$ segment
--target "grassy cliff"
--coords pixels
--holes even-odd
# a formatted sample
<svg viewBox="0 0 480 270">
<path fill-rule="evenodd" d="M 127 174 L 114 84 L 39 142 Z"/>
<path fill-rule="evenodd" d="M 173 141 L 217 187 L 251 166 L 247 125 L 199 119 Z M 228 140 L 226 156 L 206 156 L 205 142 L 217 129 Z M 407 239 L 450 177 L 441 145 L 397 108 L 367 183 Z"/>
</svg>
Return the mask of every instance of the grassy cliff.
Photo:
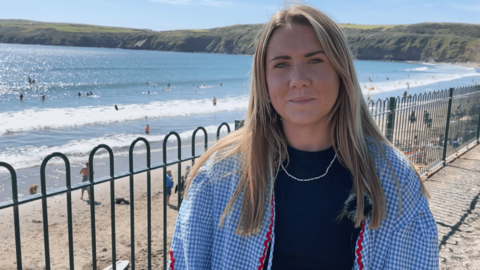
<svg viewBox="0 0 480 270">
<path fill-rule="evenodd" d="M 255 39 L 261 25 L 239 25 L 201 30 L 152 31 L 147 29 L 136 29 L 62 23 L 49 23 L 21 20 L 0 20 L 0 43 L 38 44 L 51 45 L 116 48 L 170 51 L 219 53 L 234 54 L 253 54 Z M 367 25 L 341 24 L 344 30 L 351 48 L 358 59 L 372 60 L 421 61 L 470 62 L 480 62 L 480 25 L 452 23 L 424 23 L 411 25 Z"/>
</svg>

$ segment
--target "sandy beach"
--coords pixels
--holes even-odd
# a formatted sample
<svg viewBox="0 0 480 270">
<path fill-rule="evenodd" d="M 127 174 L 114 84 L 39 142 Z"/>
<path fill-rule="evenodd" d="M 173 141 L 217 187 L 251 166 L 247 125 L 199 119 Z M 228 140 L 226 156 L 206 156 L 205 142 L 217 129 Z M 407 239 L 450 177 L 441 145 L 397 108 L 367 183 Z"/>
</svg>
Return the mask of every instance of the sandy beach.
<svg viewBox="0 0 480 270">
<path fill-rule="evenodd" d="M 131 243 L 130 233 L 130 205 L 115 204 L 116 242 L 116 248 L 117 260 L 130 260 L 131 244 L 135 245 L 135 257 L 137 269 L 147 269 L 147 262 L 147 177 L 146 173 L 135 175 L 134 183 L 135 243 Z M 41 269 L 45 268 L 41 199 L 19 206 L 20 217 L 22 258 L 23 269 Z M 52 269 L 68 269 L 69 265 L 66 193 L 47 199 L 51 265 Z M 95 186 L 95 208 L 97 264 L 97 269 L 103 269 L 112 264 L 110 187 L 109 183 L 104 183 Z M 90 206 L 87 200 L 80 200 L 81 191 L 77 190 L 72 193 L 73 231 L 74 247 L 74 261 L 76 269 L 92 269 L 91 258 L 91 237 Z M 152 263 L 154 269 L 162 268 L 163 264 L 163 169 L 158 169 L 151 172 Z M 14 235 L 13 212 L 11 208 L 0 210 L 0 259 L 2 263 L 0 269 L 16 269 L 15 240 Z M 167 207 L 167 251 L 173 234 L 177 214 L 178 194 L 173 191 L 169 202 L 174 207 Z M 129 200 L 129 176 L 115 180 L 115 197 Z M 172 170 L 174 183 L 177 184 L 178 171 L 176 165 L 168 168 Z M 182 165 L 182 173 L 190 163 L 185 161 Z M 88 197 L 85 191 L 84 199 Z"/>
</svg>

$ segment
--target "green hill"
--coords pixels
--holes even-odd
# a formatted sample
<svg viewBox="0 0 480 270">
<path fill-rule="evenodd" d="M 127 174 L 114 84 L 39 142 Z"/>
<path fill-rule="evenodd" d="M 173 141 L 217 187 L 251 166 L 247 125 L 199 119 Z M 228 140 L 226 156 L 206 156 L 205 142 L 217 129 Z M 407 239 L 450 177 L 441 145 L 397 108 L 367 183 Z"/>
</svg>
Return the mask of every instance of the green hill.
<svg viewBox="0 0 480 270">
<path fill-rule="evenodd" d="M 238 54 L 254 54 L 254 42 L 261 25 L 239 25 L 201 30 L 152 31 L 147 29 L 138 29 L 62 23 L 51 23 L 20 20 L 0 20 L 0 43 L 36 44 L 70 46 L 97 47 L 152 50 Z M 367 60 L 470 62 L 480 62 L 480 25 L 452 23 L 423 23 L 410 25 L 369 25 L 341 24 L 344 30 L 351 48 L 357 58 Z"/>
</svg>

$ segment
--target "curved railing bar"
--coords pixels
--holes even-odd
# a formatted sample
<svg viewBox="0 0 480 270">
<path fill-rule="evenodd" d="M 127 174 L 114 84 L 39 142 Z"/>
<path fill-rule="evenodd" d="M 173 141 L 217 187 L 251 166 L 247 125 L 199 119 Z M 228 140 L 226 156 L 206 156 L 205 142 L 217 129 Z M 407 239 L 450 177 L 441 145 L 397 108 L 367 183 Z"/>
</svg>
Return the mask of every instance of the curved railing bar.
<svg viewBox="0 0 480 270">
<path fill-rule="evenodd" d="M 67 190 L 71 191 L 71 179 L 70 164 L 69 159 L 62 153 L 56 152 L 47 156 L 43 161 L 40 168 L 42 203 L 43 224 L 44 236 L 45 265 L 47 270 L 50 270 L 50 256 L 49 243 L 48 222 L 47 203 L 46 174 L 46 166 L 49 160 L 55 157 L 61 157 L 65 163 L 66 171 L 66 182 Z M 69 224 L 68 228 L 69 234 L 69 246 L 70 266 L 72 267 L 74 258 L 73 255 L 73 230 L 71 222 L 72 218 L 71 199 L 71 192 L 67 192 L 67 212 Z"/>
<path fill-rule="evenodd" d="M 110 169 L 110 178 L 114 177 L 114 157 L 112 149 L 108 145 L 102 144 L 95 147 L 91 152 L 89 156 L 89 180 L 90 200 L 91 226 L 92 252 L 92 269 L 97 269 L 96 242 L 95 217 L 94 182 L 94 165 L 93 160 L 94 156 L 98 150 L 103 149 L 107 151 L 109 155 Z M 111 191 L 111 202 L 112 230 L 112 257 L 116 260 L 115 241 L 115 221 L 113 217 L 115 217 L 115 211 L 113 202 L 112 198 L 115 194 Z M 114 263 L 114 270 L 116 270 L 116 267 Z"/>
<path fill-rule="evenodd" d="M 217 142 L 220 138 L 220 132 L 222 127 L 225 126 L 227 127 L 227 132 L 230 133 L 230 127 L 228 123 L 224 122 L 222 122 L 217 129 Z"/>
<path fill-rule="evenodd" d="M 135 243 L 134 216 L 134 179 L 133 175 L 134 171 L 133 156 L 134 155 L 133 151 L 136 144 L 141 141 L 145 144 L 147 152 L 146 154 L 147 168 L 150 169 L 151 167 L 151 149 L 150 144 L 144 137 L 139 137 L 131 143 L 129 150 L 129 169 L 130 175 L 129 179 L 130 189 L 130 219 L 131 243 Z M 151 174 L 149 169 L 147 172 L 147 238 L 148 254 L 151 254 Z M 131 245 L 131 265 L 132 269 L 135 269 L 135 249 L 134 245 Z M 152 268 L 151 267 L 151 256 L 148 256 L 148 269 Z"/>
<path fill-rule="evenodd" d="M 165 165 L 163 168 L 163 215 L 163 246 L 164 246 L 163 253 L 164 258 L 163 263 L 163 269 L 167 269 L 167 230 L 166 231 L 167 225 L 167 217 L 166 192 L 167 188 L 166 184 L 167 158 L 167 144 L 169 136 L 175 136 L 177 139 L 177 146 L 178 154 L 177 158 L 179 162 L 181 159 L 181 138 L 177 132 L 169 132 L 163 140 L 163 164 Z M 181 182 L 180 178 L 181 168 L 181 164 L 182 163 L 178 162 L 178 182 Z M 178 206 L 180 208 L 180 201 Z M 194 145 L 191 146 L 194 148 Z"/>
<path fill-rule="evenodd" d="M 203 127 L 199 126 L 193 131 L 192 136 L 192 147 L 191 145 L 192 151 L 192 158 L 195 158 L 195 147 L 196 135 L 199 130 L 202 130 L 204 134 L 204 149 L 205 151 L 208 147 L 208 135 L 206 129 Z"/>
<path fill-rule="evenodd" d="M 6 168 L 9 172 L 11 177 L 12 197 L 14 205 L 13 208 L 14 221 L 15 237 L 16 251 L 17 269 L 20 270 L 22 269 L 22 260 L 21 249 L 20 226 L 19 214 L 18 201 L 17 178 L 16 172 L 13 167 L 9 164 L 4 162 L 0 162 L 0 167 Z"/>
</svg>

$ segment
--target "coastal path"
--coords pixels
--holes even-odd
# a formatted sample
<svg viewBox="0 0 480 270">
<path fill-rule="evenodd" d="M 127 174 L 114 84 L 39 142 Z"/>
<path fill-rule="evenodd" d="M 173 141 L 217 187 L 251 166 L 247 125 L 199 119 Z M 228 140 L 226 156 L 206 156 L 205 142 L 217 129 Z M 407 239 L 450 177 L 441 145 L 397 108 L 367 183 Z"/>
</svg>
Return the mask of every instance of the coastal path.
<svg viewBox="0 0 480 270">
<path fill-rule="evenodd" d="M 440 269 L 444 270 L 471 269 L 476 269 L 480 270 L 480 204 L 479 200 L 480 196 L 480 146 L 476 145 L 465 153 L 445 166 L 430 177 L 424 183 L 431 197 L 429 204 L 437 225 L 440 251 Z"/>
</svg>

